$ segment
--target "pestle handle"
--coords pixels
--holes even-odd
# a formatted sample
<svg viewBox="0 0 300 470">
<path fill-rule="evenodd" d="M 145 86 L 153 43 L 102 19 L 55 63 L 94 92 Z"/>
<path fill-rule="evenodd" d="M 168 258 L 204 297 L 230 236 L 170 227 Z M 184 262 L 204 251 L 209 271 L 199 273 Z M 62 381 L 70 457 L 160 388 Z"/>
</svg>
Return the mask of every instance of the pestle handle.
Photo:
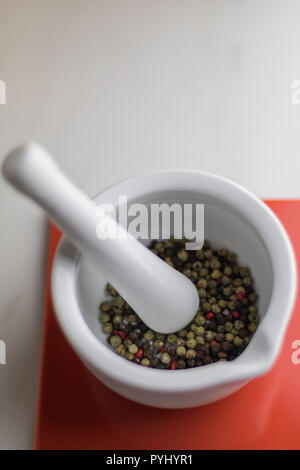
<svg viewBox="0 0 300 470">
<path fill-rule="evenodd" d="M 67 234 L 77 247 L 117 290 L 150 328 L 163 333 L 170 333 L 186 326 L 192 319 L 198 307 L 199 301 L 197 290 L 191 281 L 167 264 L 145 247 L 116 222 L 109 214 L 98 215 L 96 204 L 92 201 L 63 174 L 46 150 L 34 142 L 17 147 L 6 158 L 3 165 L 3 173 L 7 180 L 20 191 L 31 198 L 46 210 L 63 232 Z M 113 234 L 117 232 L 123 236 L 107 238 L 107 233 Z"/>
</svg>

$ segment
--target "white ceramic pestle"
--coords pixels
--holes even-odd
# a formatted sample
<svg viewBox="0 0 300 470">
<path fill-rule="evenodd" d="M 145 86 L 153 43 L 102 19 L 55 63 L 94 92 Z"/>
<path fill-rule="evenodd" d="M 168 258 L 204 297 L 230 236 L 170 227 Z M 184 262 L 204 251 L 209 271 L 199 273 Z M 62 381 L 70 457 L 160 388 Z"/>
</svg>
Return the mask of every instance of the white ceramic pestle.
<svg viewBox="0 0 300 470">
<path fill-rule="evenodd" d="M 31 198 L 47 211 L 56 223 L 78 248 L 117 290 L 150 328 L 163 333 L 170 333 L 182 328 L 190 322 L 195 314 L 199 305 L 199 298 L 196 288 L 189 279 L 160 259 L 125 230 L 108 213 L 100 216 L 96 212 L 97 206 L 63 174 L 46 150 L 36 143 L 28 143 L 13 150 L 6 158 L 3 165 L 3 173 L 7 180 L 19 190 Z M 115 238 L 116 233 L 124 235 Z M 107 233 L 113 235 L 106 239 Z"/>
</svg>

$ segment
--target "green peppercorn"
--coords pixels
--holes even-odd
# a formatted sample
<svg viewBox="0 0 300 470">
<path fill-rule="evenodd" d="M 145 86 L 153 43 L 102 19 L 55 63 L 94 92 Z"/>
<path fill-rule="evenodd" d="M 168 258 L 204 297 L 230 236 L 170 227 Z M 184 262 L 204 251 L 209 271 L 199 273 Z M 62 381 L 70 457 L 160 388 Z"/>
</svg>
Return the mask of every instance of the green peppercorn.
<svg viewBox="0 0 300 470">
<path fill-rule="evenodd" d="M 190 349 L 194 349 L 195 348 L 197 343 L 195 339 L 193 338 L 191 338 L 187 340 L 185 344 L 186 344 L 186 347 Z"/>
<path fill-rule="evenodd" d="M 242 321 L 238 320 L 237 319 L 234 323 L 234 328 L 237 330 L 241 330 L 239 329 L 243 328 L 244 325 Z"/>
<path fill-rule="evenodd" d="M 203 264 L 199 261 L 197 261 L 193 263 L 193 270 L 198 271 L 201 269 L 202 265 Z M 201 286 L 204 287 L 206 286 Z"/>
<path fill-rule="evenodd" d="M 132 361 L 134 359 L 134 355 L 128 351 L 124 354 L 126 355 L 124 356 L 127 360 Z"/>
<path fill-rule="evenodd" d="M 204 335 L 205 330 L 203 326 L 196 326 L 194 330 L 194 334 L 197 336 L 200 335 Z"/>
<path fill-rule="evenodd" d="M 218 269 L 214 269 L 212 273 L 211 272 L 211 277 L 214 279 L 219 279 L 221 277 L 221 273 Z"/>
<path fill-rule="evenodd" d="M 128 346 L 128 350 L 132 355 L 133 353 L 133 355 L 137 353 L 138 349 L 138 346 L 135 344 L 133 343 Z"/>
<path fill-rule="evenodd" d="M 160 349 L 163 345 L 164 344 L 163 341 L 159 340 L 155 340 L 153 344 L 153 346 L 156 351 L 160 350 Z"/>
<path fill-rule="evenodd" d="M 177 334 L 180 338 L 184 338 L 187 334 L 187 330 L 186 329 L 183 329 L 179 330 Z"/>
<path fill-rule="evenodd" d="M 120 336 L 119 335 L 115 335 L 111 337 L 110 340 L 111 345 L 115 348 L 119 346 L 122 342 L 122 340 Z"/>
<path fill-rule="evenodd" d="M 227 333 L 225 336 L 226 341 L 229 342 L 233 342 L 234 338 L 234 335 L 231 333 Z"/>
<path fill-rule="evenodd" d="M 229 278 L 232 274 L 232 268 L 229 266 L 225 266 L 224 270 L 224 274 L 225 276 L 229 276 Z"/>
<path fill-rule="evenodd" d="M 236 303 L 233 301 L 229 301 L 227 305 L 228 309 L 232 311 L 236 309 Z"/>
<path fill-rule="evenodd" d="M 110 318 L 110 315 L 107 313 L 101 313 L 99 317 L 99 319 L 101 323 L 105 323 L 109 322 Z"/>
<path fill-rule="evenodd" d="M 257 307 L 254 305 L 250 305 L 248 309 L 250 311 L 248 312 L 252 314 L 257 312 Z"/>
<path fill-rule="evenodd" d="M 231 322 L 226 322 L 225 325 L 225 329 L 228 333 L 229 332 L 233 329 L 233 323 Z"/>
<path fill-rule="evenodd" d="M 235 335 L 234 340 L 233 342 L 236 347 L 237 345 L 237 347 L 242 345 L 243 344 L 243 340 L 238 336 L 236 336 Z"/>
<path fill-rule="evenodd" d="M 211 258 L 213 255 L 213 253 L 211 249 L 206 249 L 204 252 L 205 259 L 206 258 Z"/>
<path fill-rule="evenodd" d="M 225 275 L 223 277 L 222 275 L 221 281 L 223 286 L 228 286 L 230 283 L 231 282 L 229 277 Z"/>
<path fill-rule="evenodd" d="M 186 359 L 195 359 L 196 357 L 196 351 L 193 349 L 188 349 L 186 352 Z"/>
<path fill-rule="evenodd" d="M 176 350 L 176 354 L 179 356 L 183 356 L 184 357 L 186 353 L 186 348 L 183 346 L 178 346 Z"/>
<path fill-rule="evenodd" d="M 106 334 L 110 334 L 112 332 L 113 328 L 113 327 L 112 323 L 105 323 L 102 327 L 102 331 Z"/>
<path fill-rule="evenodd" d="M 195 333 L 193 331 L 189 331 L 186 336 L 188 339 L 191 339 L 195 337 Z"/>
<path fill-rule="evenodd" d="M 148 330 L 148 331 L 144 333 L 144 337 L 147 341 L 151 341 L 154 337 L 154 334 L 152 330 Z"/>
<path fill-rule="evenodd" d="M 207 330 L 209 331 L 206 331 L 206 338 L 208 342 L 209 340 L 209 342 L 213 340 L 215 336 L 215 334 L 211 331 Z"/>
<path fill-rule="evenodd" d="M 119 309 L 122 309 L 124 307 L 125 301 L 123 298 L 119 297 L 117 297 L 113 302 L 113 306 Z"/>
<path fill-rule="evenodd" d="M 204 337 L 202 336 L 196 336 L 195 339 L 198 345 L 199 344 L 204 344 L 205 342 Z"/>
<path fill-rule="evenodd" d="M 207 281 L 204 279 L 200 279 L 198 282 L 197 286 L 199 287 L 197 288 L 202 288 L 206 289 L 207 287 Z"/>
<path fill-rule="evenodd" d="M 118 295 L 118 292 L 114 289 L 112 285 L 108 283 L 106 286 L 107 291 L 113 296 L 114 296 L 114 297 Z"/>
<path fill-rule="evenodd" d="M 254 333 L 256 331 L 257 327 L 258 326 L 254 323 L 250 323 L 248 326 L 248 330 L 252 333 Z"/>
<path fill-rule="evenodd" d="M 206 313 L 210 312 L 211 308 L 211 304 L 208 302 L 203 302 L 202 305 L 202 309 L 204 313 Z"/>
<path fill-rule="evenodd" d="M 206 320 L 204 316 L 199 314 L 197 314 L 194 320 L 195 324 L 199 326 L 203 326 L 206 322 Z"/>
<path fill-rule="evenodd" d="M 155 333 L 155 338 L 159 340 L 164 341 L 165 339 L 165 335 L 161 333 Z"/>
<path fill-rule="evenodd" d="M 213 304 L 211 309 L 213 313 L 217 314 L 221 312 L 221 308 L 220 307 L 218 304 Z"/>
<path fill-rule="evenodd" d="M 244 277 L 242 278 L 249 276 L 250 270 L 249 272 L 249 268 L 245 267 L 240 267 L 240 273 L 241 277 Z"/>
<path fill-rule="evenodd" d="M 252 285 L 252 281 L 251 277 L 244 277 L 243 280 L 243 285 L 246 287 L 248 287 Z"/>
<path fill-rule="evenodd" d="M 169 364 L 171 360 L 170 356 L 169 354 L 165 352 L 166 353 L 162 353 L 161 358 L 161 362 L 166 365 L 167 364 Z"/>
<path fill-rule="evenodd" d="M 202 288 L 200 288 L 199 290 L 198 288 L 198 293 L 200 298 L 205 298 L 207 296 L 207 292 L 206 289 Z"/>
<path fill-rule="evenodd" d="M 150 365 L 150 360 L 148 358 L 144 357 L 143 359 L 142 357 L 140 364 L 145 367 L 149 367 Z"/>
<path fill-rule="evenodd" d="M 223 299 L 222 299 L 218 301 L 219 306 L 223 311 L 227 306 L 227 301 Z"/>
<path fill-rule="evenodd" d="M 121 344 L 115 348 L 115 352 L 121 356 L 124 357 L 126 353 L 126 349 L 124 345 L 125 344 Z"/>
<path fill-rule="evenodd" d="M 122 316 L 118 314 L 116 316 L 115 314 L 112 320 L 114 325 L 119 325 L 122 321 Z"/>
<path fill-rule="evenodd" d="M 109 302 L 102 302 L 100 306 L 100 310 L 103 312 L 108 312 L 111 308 L 111 303 Z"/>
<path fill-rule="evenodd" d="M 169 334 L 167 337 L 167 342 L 171 344 L 175 344 L 177 340 L 177 336 L 174 334 Z"/>
<path fill-rule="evenodd" d="M 177 256 L 180 261 L 185 262 L 188 260 L 188 253 L 183 249 L 182 249 L 178 251 Z"/>
<path fill-rule="evenodd" d="M 128 322 L 132 324 L 132 323 L 136 323 L 137 319 L 137 316 L 134 314 L 130 314 L 128 317 Z"/>
</svg>

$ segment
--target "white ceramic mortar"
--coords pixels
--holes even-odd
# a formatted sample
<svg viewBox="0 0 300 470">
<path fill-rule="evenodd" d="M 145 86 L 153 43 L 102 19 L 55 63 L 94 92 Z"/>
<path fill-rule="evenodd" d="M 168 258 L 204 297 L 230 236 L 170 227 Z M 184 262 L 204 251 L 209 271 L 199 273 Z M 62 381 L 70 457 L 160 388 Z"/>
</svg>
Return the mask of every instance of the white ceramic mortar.
<svg viewBox="0 0 300 470">
<path fill-rule="evenodd" d="M 255 196 L 237 184 L 218 176 L 197 171 L 172 170 L 152 173 L 128 179 L 110 187 L 95 198 L 96 203 L 110 202 L 117 207 L 119 195 L 127 195 L 129 204 L 134 202 L 205 203 L 205 236 L 215 248 L 225 247 L 237 253 L 240 263 L 251 268 L 259 298 L 258 304 L 261 321 L 248 347 L 237 359 L 185 370 L 160 370 L 142 367 L 115 354 L 109 346 L 98 319 L 100 302 L 106 298 L 105 287 L 107 280 L 91 266 L 64 236 L 61 241 L 55 257 L 52 274 L 52 292 L 57 319 L 65 335 L 78 355 L 90 371 L 106 385 L 125 397 L 150 406 L 169 408 L 183 408 L 205 404 L 227 396 L 240 388 L 252 379 L 270 370 L 279 353 L 282 341 L 294 304 L 296 289 L 296 270 L 294 254 L 289 240 L 281 224 L 269 208 Z"/>
</svg>

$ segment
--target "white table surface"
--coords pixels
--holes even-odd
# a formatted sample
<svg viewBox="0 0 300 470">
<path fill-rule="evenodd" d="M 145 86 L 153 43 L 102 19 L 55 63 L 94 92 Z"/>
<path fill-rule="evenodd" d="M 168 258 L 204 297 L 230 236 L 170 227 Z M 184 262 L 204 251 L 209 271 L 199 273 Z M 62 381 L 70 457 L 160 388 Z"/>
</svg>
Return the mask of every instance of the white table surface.
<svg viewBox="0 0 300 470">
<path fill-rule="evenodd" d="M 291 103 L 291 83 L 300 78 L 299 26 L 300 4 L 297 0 L 202 0 L 51 0 L 0 0 L 0 79 L 7 83 L 7 105 L 0 105 L 0 159 L 14 145 L 29 139 L 35 139 L 49 148 L 63 168 L 88 194 L 92 195 L 121 178 L 148 170 L 173 167 L 202 169 L 226 176 L 244 185 L 263 198 L 298 198 L 300 194 L 300 106 Z M 0 449 L 23 449 L 32 447 L 35 416 L 47 243 L 47 222 L 44 214 L 30 202 L 19 195 L 1 179 L 0 184 L 1 223 L 1 253 L 0 338 L 7 343 L 7 365 L 0 365 Z"/>
</svg>

